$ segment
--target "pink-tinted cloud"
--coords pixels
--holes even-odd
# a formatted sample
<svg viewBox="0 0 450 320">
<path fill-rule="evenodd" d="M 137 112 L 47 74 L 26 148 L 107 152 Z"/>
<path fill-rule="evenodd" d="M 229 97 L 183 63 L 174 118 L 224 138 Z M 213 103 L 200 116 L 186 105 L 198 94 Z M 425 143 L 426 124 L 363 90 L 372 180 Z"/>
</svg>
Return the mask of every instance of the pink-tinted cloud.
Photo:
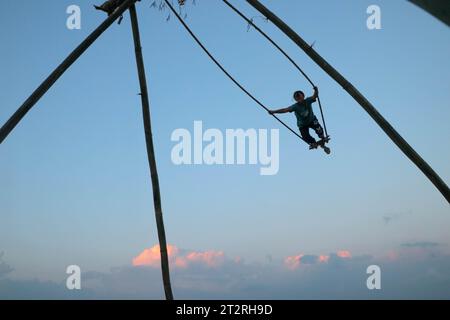
<svg viewBox="0 0 450 320">
<path fill-rule="evenodd" d="M 293 256 L 289 256 L 285 258 L 284 262 L 286 267 L 291 270 L 295 270 L 295 269 L 299 268 L 301 259 L 303 256 L 303 254 L 298 254 L 300 255 Z"/>
<path fill-rule="evenodd" d="M 220 265 L 224 262 L 224 253 L 221 251 L 207 251 L 203 252 L 191 252 L 186 255 L 186 259 L 190 262 L 197 263 L 201 263 L 205 264 L 210 267 L 216 267 Z"/>
<path fill-rule="evenodd" d="M 149 266 L 156 267 L 160 266 L 160 249 L 159 245 L 156 245 L 150 248 L 146 249 L 145 249 L 136 257 L 134 258 L 132 262 L 134 266 Z M 178 249 L 178 248 L 174 246 L 169 244 L 167 247 L 168 253 L 169 258 L 170 258 L 177 255 L 179 250 Z"/>
<path fill-rule="evenodd" d="M 351 258 L 351 253 L 347 250 L 342 250 L 337 252 L 337 256 L 341 258 Z"/>
<path fill-rule="evenodd" d="M 181 268 L 183 269 L 188 267 L 188 261 L 183 257 L 176 257 L 175 260 L 175 267 Z"/>
<path fill-rule="evenodd" d="M 284 264 L 287 268 L 291 270 L 295 270 L 303 266 L 310 265 L 314 265 L 318 263 L 328 263 L 331 255 L 308 255 L 301 253 L 300 254 L 286 257 L 284 260 Z M 336 252 L 336 256 L 347 259 L 347 258 L 351 258 L 351 253 L 347 250 L 343 250 Z"/>
<path fill-rule="evenodd" d="M 221 251 L 215 251 L 211 250 L 202 252 L 190 251 L 184 254 L 181 254 L 179 249 L 173 245 L 168 245 L 168 251 L 169 261 L 172 266 L 182 269 L 186 268 L 193 264 L 198 264 L 213 268 L 217 267 L 223 264 L 225 260 L 225 254 Z M 136 257 L 132 261 L 133 266 L 141 266 L 160 267 L 160 248 L 158 244 L 150 248 L 145 249 Z"/>
</svg>

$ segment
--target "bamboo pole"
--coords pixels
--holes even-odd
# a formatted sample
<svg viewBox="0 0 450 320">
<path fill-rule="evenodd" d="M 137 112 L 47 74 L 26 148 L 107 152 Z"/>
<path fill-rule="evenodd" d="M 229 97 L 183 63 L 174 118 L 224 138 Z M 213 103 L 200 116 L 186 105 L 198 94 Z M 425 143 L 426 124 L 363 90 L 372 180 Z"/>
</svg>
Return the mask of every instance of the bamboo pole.
<svg viewBox="0 0 450 320">
<path fill-rule="evenodd" d="M 154 149 L 151 125 L 150 107 L 149 102 L 147 84 L 145 72 L 144 62 L 142 54 L 139 28 L 135 5 L 134 4 L 129 9 L 130 13 L 136 57 L 136 61 L 140 85 L 141 91 L 142 110 L 144 127 L 147 153 L 151 175 L 156 223 L 157 227 L 160 249 L 162 275 L 165 294 L 167 300 L 173 300 L 173 295 L 171 287 L 169 265 L 166 239 L 161 202 L 160 188 Z"/>
<path fill-rule="evenodd" d="M 450 27 L 450 3 L 446 0 L 432 0 L 434 1 L 426 0 L 408 0 L 412 3 L 435 17 Z"/>
</svg>

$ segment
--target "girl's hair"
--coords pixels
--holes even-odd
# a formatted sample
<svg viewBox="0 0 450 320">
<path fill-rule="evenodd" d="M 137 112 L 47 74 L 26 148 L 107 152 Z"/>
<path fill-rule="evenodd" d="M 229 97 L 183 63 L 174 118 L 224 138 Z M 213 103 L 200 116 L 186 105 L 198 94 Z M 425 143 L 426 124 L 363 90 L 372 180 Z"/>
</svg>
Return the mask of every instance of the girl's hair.
<svg viewBox="0 0 450 320">
<path fill-rule="evenodd" d="M 296 99 L 296 97 L 300 94 L 302 94 L 304 97 L 304 92 L 300 90 L 296 91 L 295 91 L 293 95 L 293 98 Z"/>
</svg>

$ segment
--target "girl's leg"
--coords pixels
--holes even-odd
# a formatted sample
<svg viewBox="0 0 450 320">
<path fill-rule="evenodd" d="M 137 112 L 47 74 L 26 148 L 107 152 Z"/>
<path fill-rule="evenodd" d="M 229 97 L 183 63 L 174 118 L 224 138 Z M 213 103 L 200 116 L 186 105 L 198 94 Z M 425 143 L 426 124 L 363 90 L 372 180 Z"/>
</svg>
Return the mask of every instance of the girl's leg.
<svg viewBox="0 0 450 320">
<path fill-rule="evenodd" d="M 312 122 L 311 127 L 316 133 L 319 137 L 320 139 L 324 139 L 324 131 L 322 127 L 317 119 L 318 118 L 314 118 L 313 123 Z"/>
<path fill-rule="evenodd" d="M 310 135 L 309 131 L 309 127 L 300 127 L 299 129 L 302 137 L 308 144 L 312 144 L 316 143 L 316 140 Z"/>
<path fill-rule="evenodd" d="M 311 127 L 321 139 L 321 142 L 319 143 L 320 147 L 324 149 L 324 151 L 328 154 L 330 154 L 331 150 L 330 148 L 325 145 L 325 144 L 327 141 L 325 140 L 324 131 L 322 127 L 318 121 L 317 118 L 315 118 Z"/>
</svg>

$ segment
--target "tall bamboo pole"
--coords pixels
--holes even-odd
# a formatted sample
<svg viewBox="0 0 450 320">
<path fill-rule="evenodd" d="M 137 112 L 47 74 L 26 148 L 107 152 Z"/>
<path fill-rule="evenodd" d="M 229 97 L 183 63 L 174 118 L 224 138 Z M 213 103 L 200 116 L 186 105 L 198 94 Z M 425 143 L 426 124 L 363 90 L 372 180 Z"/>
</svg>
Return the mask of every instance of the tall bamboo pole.
<svg viewBox="0 0 450 320">
<path fill-rule="evenodd" d="M 129 8 L 130 13 L 133 35 L 135 49 L 136 61 L 139 79 L 141 91 L 142 110 L 144 127 L 147 153 L 151 176 L 153 192 L 153 198 L 160 250 L 162 275 L 165 294 L 167 300 L 173 300 L 173 295 L 171 287 L 167 246 L 163 218 L 159 181 L 153 143 L 151 124 L 150 109 L 144 63 L 142 53 L 139 28 L 135 5 L 134 4 Z"/>
<path fill-rule="evenodd" d="M 408 0 L 412 3 L 416 5 L 427 12 L 443 22 L 448 26 L 450 26 L 450 3 L 446 0 Z"/>
</svg>

